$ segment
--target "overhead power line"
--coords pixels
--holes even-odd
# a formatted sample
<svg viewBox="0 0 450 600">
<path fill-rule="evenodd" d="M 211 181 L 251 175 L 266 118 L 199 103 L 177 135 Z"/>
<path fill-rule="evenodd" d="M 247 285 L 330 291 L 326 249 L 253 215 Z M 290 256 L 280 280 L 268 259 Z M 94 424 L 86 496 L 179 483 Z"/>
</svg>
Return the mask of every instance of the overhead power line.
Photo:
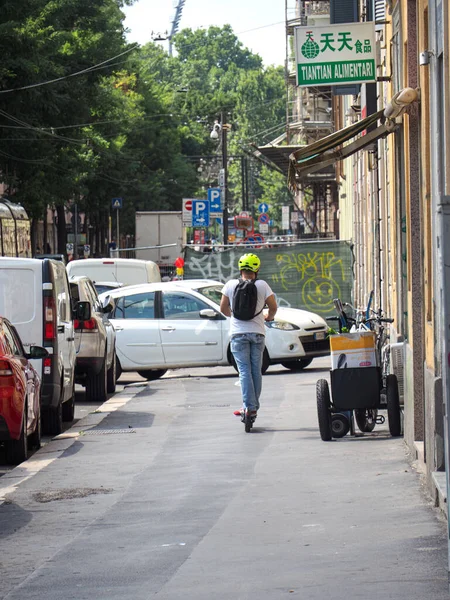
<svg viewBox="0 0 450 600">
<path fill-rule="evenodd" d="M 6 90 L 0 90 L 0 94 L 4 94 L 43 86 L 58 82 L 66 79 L 84 74 L 94 70 L 132 51 L 138 47 L 137 43 L 132 46 L 132 47 L 121 53 L 97 64 L 77 72 L 64 76 L 50 80 L 29 85 L 15 88 L 11 88 Z"/>
</svg>

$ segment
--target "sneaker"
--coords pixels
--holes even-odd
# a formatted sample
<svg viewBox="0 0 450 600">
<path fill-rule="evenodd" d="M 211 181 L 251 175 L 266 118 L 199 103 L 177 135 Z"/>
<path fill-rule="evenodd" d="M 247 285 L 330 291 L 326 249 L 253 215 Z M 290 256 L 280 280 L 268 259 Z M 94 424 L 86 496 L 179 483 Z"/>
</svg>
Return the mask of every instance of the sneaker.
<svg viewBox="0 0 450 600">
<path fill-rule="evenodd" d="M 233 414 L 236 416 L 241 417 L 242 417 L 242 416 L 244 412 L 244 410 L 242 409 L 238 409 L 240 410 L 235 410 Z"/>
</svg>

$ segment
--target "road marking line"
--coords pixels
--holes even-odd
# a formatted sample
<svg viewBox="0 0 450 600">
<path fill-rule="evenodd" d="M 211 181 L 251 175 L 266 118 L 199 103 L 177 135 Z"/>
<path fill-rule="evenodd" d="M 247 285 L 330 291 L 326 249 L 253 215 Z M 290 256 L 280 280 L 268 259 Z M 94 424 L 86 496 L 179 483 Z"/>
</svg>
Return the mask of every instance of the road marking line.
<svg viewBox="0 0 450 600">
<path fill-rule="evenodd" d="M 97 408 L 94 412 L 87 415 L 80 420 L 68 430 L 56 436 L 45 446 L 39 450 L 29 459 L 8 472 L 0 478 L 0 506 L 8 501 L 7 496 L 15 492 L 20 485 L 31 478 L 58 458 L 79 438 L 82 432 L 95 427 L 109 414 L 122 407 L 130 401 L 135 395 L 127 395 L 124 399 L 120 394 L 108 400 Z M 97 414 L 102 416 L 96 419 L 91 418 Z M 56 451 L 54 442 L 58 442 Z M 51 452 L 52 458 L 47 457 Z M 95 421 L 89 424 L 88 420 Z M 54 448 L 49 448 L 52 444 Z"/>
</svg>

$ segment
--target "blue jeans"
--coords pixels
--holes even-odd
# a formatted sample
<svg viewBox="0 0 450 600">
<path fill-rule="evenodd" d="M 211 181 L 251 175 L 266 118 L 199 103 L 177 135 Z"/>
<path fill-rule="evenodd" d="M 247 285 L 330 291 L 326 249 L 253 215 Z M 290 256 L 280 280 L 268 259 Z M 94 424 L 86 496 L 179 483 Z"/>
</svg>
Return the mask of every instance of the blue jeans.
<svg viewBox="0 0 450 600">
<path fill-rule="evenodd" d="M 259 399 L 262 387 L 262 362 L 265 345 L 265 338 L 262 334 L 254 333 L 235 334 L 231 339 L 231 350 L 238 368 L 243 402 L 243 406 L 251 411 L 260 409 Z"/>
</svg>

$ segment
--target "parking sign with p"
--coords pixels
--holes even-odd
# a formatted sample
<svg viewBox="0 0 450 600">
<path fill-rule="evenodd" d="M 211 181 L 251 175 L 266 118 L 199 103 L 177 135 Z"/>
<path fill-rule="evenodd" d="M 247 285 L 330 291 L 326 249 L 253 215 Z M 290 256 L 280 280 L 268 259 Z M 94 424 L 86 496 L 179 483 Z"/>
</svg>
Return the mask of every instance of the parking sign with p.
<svg viewBox="0 0 450 600">
<path fill-rule="evenodd" d="M 208 200 L 193 200 L 192 205 L 192 227 L 209 227 L 210 223 L 210 209 Z"/>
<path fill-rule="evenodd" d="M 210 206 L 210 213 L 221 213 L 222 211 L 221 192 L 220 188 L 208 188 L 208 199 Z"/>
</svg>

